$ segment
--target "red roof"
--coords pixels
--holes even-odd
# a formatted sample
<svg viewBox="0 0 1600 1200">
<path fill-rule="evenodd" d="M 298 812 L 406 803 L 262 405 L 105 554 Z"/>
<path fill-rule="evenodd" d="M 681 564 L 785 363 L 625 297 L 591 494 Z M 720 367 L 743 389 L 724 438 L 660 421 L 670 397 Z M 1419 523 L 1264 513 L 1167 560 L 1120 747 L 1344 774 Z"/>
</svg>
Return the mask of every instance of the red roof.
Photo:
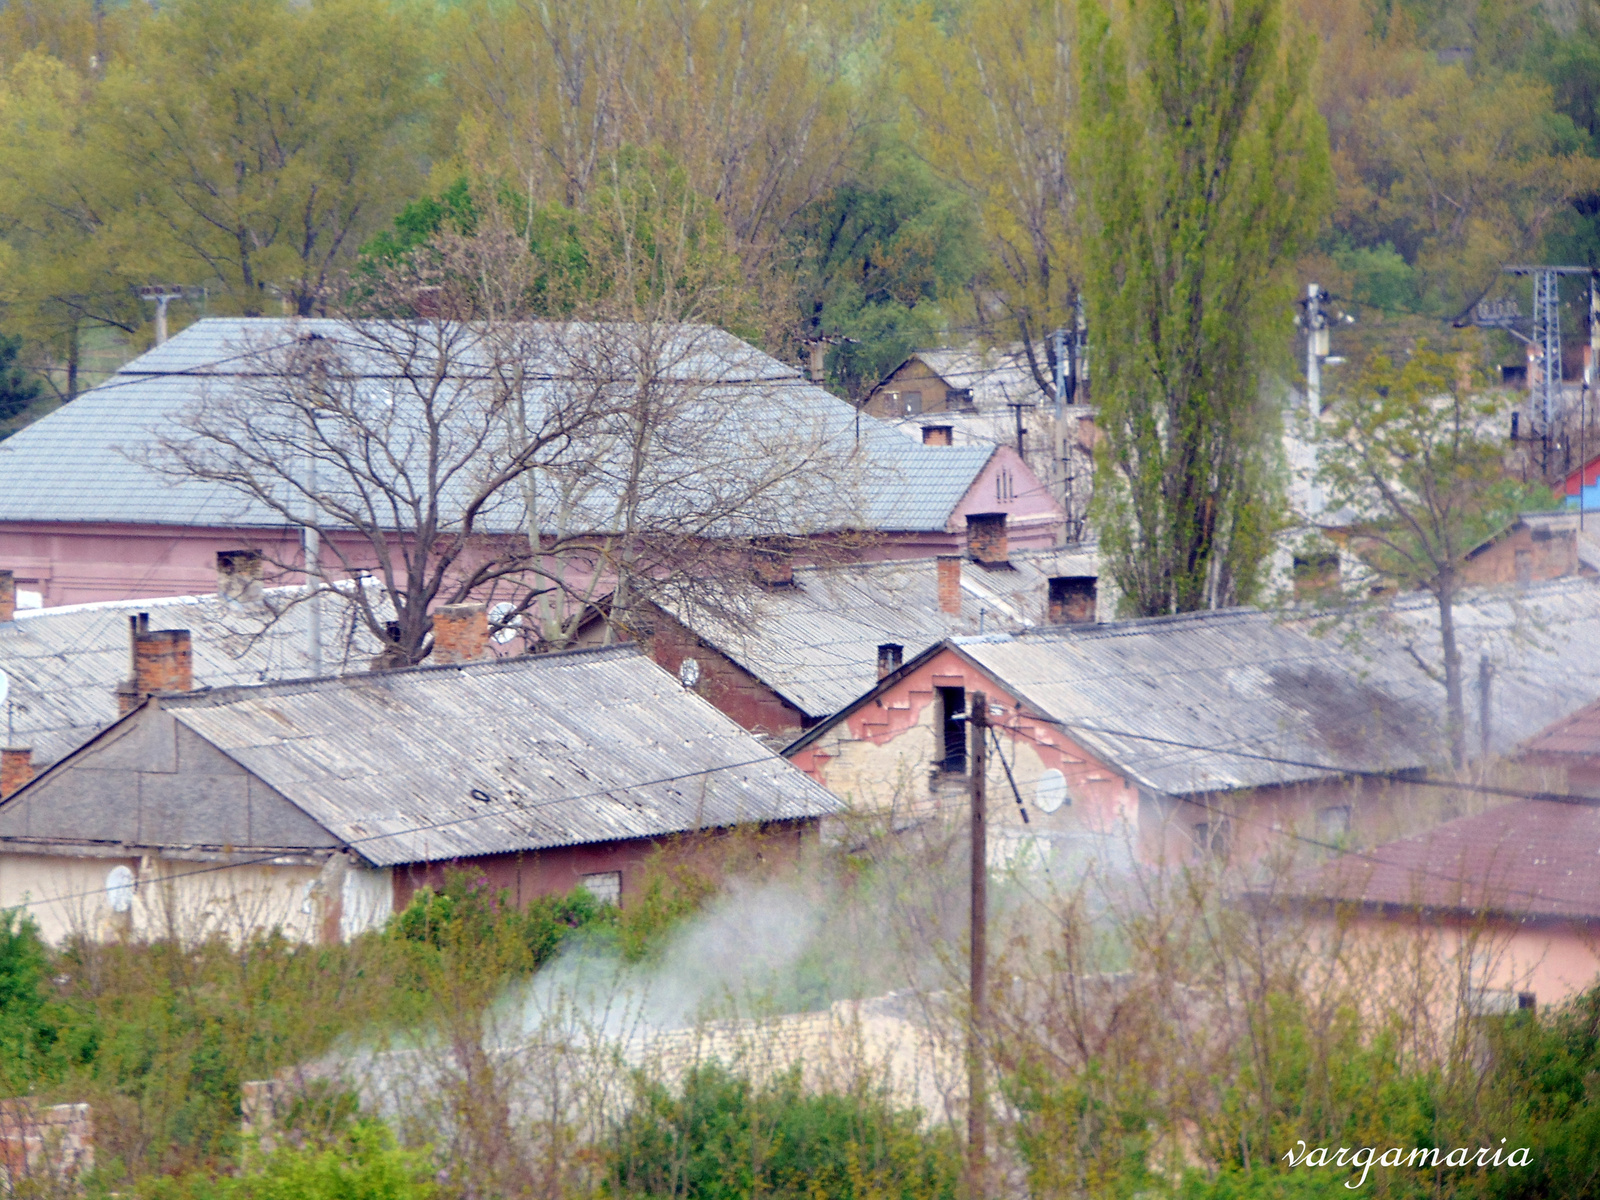
<svg viewBox="0 0 1600 1200">
<path fill-rule="evenodd" d="M 1524 917 L 1600 920 L 1600 806 L 1525 799 L 1476 816 L 1449 821 L 1421 835 L 1341 857 L 1299 877 L 1285 890 L 1291 897 L 1406 908 L 1496 913 Z"/>
<path fill-rule="evenodd" d="M 1582 487 L 1591 487 L 1600 481 L 1600 455 L 1582 466 L 1573 470 L 1567 475 L 1562 493 L 1569 496 L 1576 496 L 1580 494 L 1580 479 Z"/>
<path fill-rule="evenodd" d="M 1523 744 L 1525 754 L 1556 754 L 1600 757 L 1600 700 L 1579 710 L 1570 716 L 1552 725 Z"/>
</svg>

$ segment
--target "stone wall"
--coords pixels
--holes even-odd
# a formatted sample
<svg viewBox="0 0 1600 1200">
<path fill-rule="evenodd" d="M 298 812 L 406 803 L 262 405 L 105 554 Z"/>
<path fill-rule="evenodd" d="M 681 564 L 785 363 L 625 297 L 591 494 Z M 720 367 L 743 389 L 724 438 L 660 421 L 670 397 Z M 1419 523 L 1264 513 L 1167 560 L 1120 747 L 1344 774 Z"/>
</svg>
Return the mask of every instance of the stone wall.
<svg viewBox="0 0 1600 1200">
<path fill-rule="evenodd" d="M 94 1166 L 94 1144 L 91 1107 L 86 1103 L 40 1106 L 28 1098 L 0 1100 L 0 1194 L 13 1195 L 28 1181 L 36 1191 L 44 1191 L 64 1185 L 75 1189 L 82 1176 Z"/>
</svg>

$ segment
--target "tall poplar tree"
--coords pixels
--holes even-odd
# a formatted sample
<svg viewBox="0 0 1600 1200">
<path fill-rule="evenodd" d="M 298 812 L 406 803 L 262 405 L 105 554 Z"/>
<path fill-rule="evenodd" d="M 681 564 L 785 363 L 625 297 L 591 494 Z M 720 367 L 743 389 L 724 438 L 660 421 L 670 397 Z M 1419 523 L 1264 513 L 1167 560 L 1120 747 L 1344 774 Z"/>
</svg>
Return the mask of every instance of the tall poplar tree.
<svg viewBox="0 0 1600 1200">
<path fill-rule="evenodd" d="M 1080 11 L 1080 119 L 1076 150 L 1084 196 L 1084 253 L 1094 390 L 1103 436 L 1097 452 L 1096 506 L 1103 553 L 1128 607 L 1141 616 L 1214 608 L 1249 599 L 1259 585 L 1281 506 L 1279 418 L 1261 380 L 1265 348 L 1278 342 L 1293 309 L 1285 268 L 1323 214 L 1330 190 L 1326 133 L 1309 94 L 1312 46 L 1286 29 L 1282 0 L 1086 0 Z"/>
</svg>

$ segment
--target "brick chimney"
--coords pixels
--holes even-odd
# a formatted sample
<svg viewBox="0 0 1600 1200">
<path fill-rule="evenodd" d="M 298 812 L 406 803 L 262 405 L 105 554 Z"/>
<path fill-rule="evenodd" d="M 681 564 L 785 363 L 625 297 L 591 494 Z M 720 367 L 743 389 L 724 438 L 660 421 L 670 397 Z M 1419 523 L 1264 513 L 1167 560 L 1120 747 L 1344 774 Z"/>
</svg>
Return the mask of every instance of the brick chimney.
<svg viewBox="0 0 1600 1200">
<path fill-rule="evenodd" d="M 133 673 L 131 679 L 118 687 L 117 694 L 120 712 L 124 714 L 133 710 L 149 695 L 164 692 L 185 692 L 193 690 L 192 650 L 189 630 L 148 630 L 148 614 L 138 614 L 131 618 Z"/>
<path fill-rule="evenodd" d="M 939 556 L 936 561 L 938 598 L 941 611 L 948 614 L 959 616 L 962 610 L 961 577 L 962 559 L 958 556 Z"/>
<path fill-rule="evenodd" d="M 32 752 L 31 748 L 0 748 L 0 800 L 8 797 L 30 781 L 33 777 Z"/>
<path fill-rule="evenodd" d="M 946 425 L 928 425 L 923 427 L 923 441 L 924 445 L 941 446 L 951 446 L 953 442 L 953 427 Z"/>
<path fill-rule="evenodd" d="M 1051 624 L 1063 624 L 1094 623 L 1096 619 L 1097 589 L 1097 579 L 1093 576 L 1074 576 L 1070 577 L 1053 577 L 1048 580 L 1049 593 L 1047 619 Z"/>
<path fill-rule="evenodd" d="M 0 570 L 0 623 L 10 622 L 14 619 L 16 604 L 16 589 L 14 572 L 10 570 Z"/>
<path fill-rule="evenodd" d="M 969 554 L 975 562 L 987 566 L 1007 565 L 1009 561 L 1006 517 L 1005 513 L 972 513 L 967 516 L 967 538 Z"/>
<path fill-rule="evenodd" d="M 260 601 L 262 593 L 263 558 L 259 552 L 251 550 L 219 551 L 216 556 L 217 592 L 222 599 L 242 604 L 254 604 Z"/>
<path fill-rule="evenodd" d="M 752 568 L 755 579 L 762 585 L 772 587 L 785 587 L 793 584 L 793 560 L 791 555 L 769 547 L 758 546 L 752 553 Z"/>
<path fill-rule="evenodd" d="M 457 604 L 440 607 L 433 615 L 433 659 L 436 664 L 451 664 L 475 661 L 484 657 L 488 650 L 489 634 L 487 610 L 483 604 Z"/>
<path fill-rule="evenodd" d="M 903 662 L 903 644 L 886 643 L 878 645 L 877 652 L 877 678 L 882 679 L 900 668 Z"/>
</svg>

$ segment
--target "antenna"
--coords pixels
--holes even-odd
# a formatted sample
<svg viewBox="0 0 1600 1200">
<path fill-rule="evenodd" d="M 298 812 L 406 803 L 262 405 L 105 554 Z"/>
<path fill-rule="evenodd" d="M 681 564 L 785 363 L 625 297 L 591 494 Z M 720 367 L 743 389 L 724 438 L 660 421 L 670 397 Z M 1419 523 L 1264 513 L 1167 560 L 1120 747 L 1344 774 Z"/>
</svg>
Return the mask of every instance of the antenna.
<svg viewBox="0 0 1600 1200">
<path fill-rule="evenodd" d="M 167 308 L 170 301 L 204 296 L 205 289 L 197 287 L 181 285 L 150 285 L 136 288 L 136 293 L 140 299 L 156 301 L 156 345 L 160 345 L 168 340 Z"/>
</svg>

